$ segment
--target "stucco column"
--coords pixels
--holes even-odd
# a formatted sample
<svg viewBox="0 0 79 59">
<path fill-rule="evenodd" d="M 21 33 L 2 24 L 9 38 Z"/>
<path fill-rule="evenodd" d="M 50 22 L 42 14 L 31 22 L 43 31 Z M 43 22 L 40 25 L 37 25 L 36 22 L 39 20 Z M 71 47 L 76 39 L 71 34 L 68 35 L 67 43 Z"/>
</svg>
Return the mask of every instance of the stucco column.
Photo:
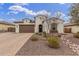
<svg viewBox="0 0 79 59">
<path fill-rule="evenodd" d="M 64 30 L 63 32 L 64 28 L 64 25 L 62 23 L 58 23 L 57 26 L 58 33 L 64 33 Z"/>
<path fill-rule="evenodd" d="M 15 28 L 15 32 L 18 33 L 19 33 L 19 24 L 16 24 Z"/>
<path fill-rule="evenodd" d="M 38 26 L 39 25 L 35 24 L 35 33 L 38 33 L 39 28 L 38 30 Z"/>
</svg>

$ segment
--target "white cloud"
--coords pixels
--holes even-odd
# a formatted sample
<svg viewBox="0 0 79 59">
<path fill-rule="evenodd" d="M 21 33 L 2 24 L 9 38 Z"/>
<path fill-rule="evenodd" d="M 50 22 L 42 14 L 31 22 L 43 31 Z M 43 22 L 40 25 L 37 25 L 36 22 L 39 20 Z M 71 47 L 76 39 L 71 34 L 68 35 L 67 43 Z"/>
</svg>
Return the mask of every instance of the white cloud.
<svg viewBox="0 0 79 59">
<path fill-rule="evenodd" d="M 60 18 L 65 20 L 65 22 L 68 22 L 70 20 L 71 16 L 66 15 L 63 13 L 61 13 L 61 17 Z"/>
<path fill-rule="evenodd" d="M 35 11 L 34 13 L 33 11 L 28 9 L 21 6 L 15 5 L 11 6 L 9 9 L 14 11 L 23 12 L 24 12 L 31 15 L 35 15 Z"/>
<path fill-rule="evenodd" d="M 66 15 L 60 11 L 57 11 L 55 14 L 55 16 L 61 18 L 62 19 L 66 17 Z"/>
<path fill-rule="evenodd" d="M 4 21 L 5 20 L 1 18 L 0 21 Z"/>
<path fill-rule="evenodd" d="M 16 21 L 16 19 L 12 18 L 8 19 L 9 23 L 10 22 Z"/>
<path fill-rule="evenodd" d="M 21 6 L 17 5 L 12 5 L 14 6 L 10 6 L 9 9 L 13 11 L 22 12 L 27 13 L 25 14 L 35 15 L 42 14 L 46 15 L 50 15 L 52 13 L 45 11 L 47 10 L 43 10 L 36 12 L 34 12 L 34 11 Z"/>
<path fill-rule="evenodd" d="M 13 18 L 7 19 L 2 19 L 1 17 L 0 21 L 3 21 L 12 22 L 17 20 Z"/>
<path fill-rule="evenodd" d="M 8 14 L 18 14 L 18 12 L 16 11 L 10 11 L 6 14 L 10 15 Z"/>
<path fill-rule="evenodd" d="M 37 14 L 47 15 L 51 15 L 51 13 L 46 11 L 47 10 L 43 10 L 39 11 L 35 14 L 39 15 Z"/>
<path fill-rule="evenodd" d="M 8 20 L 14 21 L 17 19 L 12 18 Z"/>
<path fill-rule="evenodd" d="M 22 12 L 20 11 L 24 11 L 24 7 L 23 9 L 22 6 L 14 5 L 8 8 L 11 10 L 18 11 Z"/>
<path fill-rule="evenodd" d="M 65 21 L 65 22 L 69 22 L 69 21 L 71 17 L 71 16 L 66 15 L 63 13 L 59 11 L 55 13 L 55 17 L 56 16 L 58 15 L 60 18 L 61 19 Z"/>
<path fill-rule="evenodd" d="M 62 5 L 66 3 L 58 3 Z"/>
</svg>

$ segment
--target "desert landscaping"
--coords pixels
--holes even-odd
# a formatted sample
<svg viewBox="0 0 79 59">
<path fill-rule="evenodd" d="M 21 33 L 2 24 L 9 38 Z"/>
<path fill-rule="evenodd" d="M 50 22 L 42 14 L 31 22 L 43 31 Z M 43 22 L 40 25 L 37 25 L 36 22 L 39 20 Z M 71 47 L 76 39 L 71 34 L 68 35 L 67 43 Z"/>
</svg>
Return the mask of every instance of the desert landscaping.
<svg viewBox="0 0 79 59">
<path fill-rule="evenodd" d="M 79 46 L 78 43 L 75 43 L 79 41 L 78 38 L 73 38 L 72 34 L 61 34 L 61 37 L 59 37 L 60 40 L 59 40 L 60 47 L 59 48 L 55 48 L 57 46 L 55 45 L 55 47 L 52 48 L 52 47 L 50 47 L 48 46 L 48 42 L 46 38 L 38 34 L 38 35 L 34 36 L 37 37 L 37 40 L 34 40 L 34 39 L 32 40 L 32 38 L 29 39 L 16 54 L 17 56 L 19 55 L 21 56 L 22 55 L 23 56 L 24 55 L 25 56 L 25 55 L 56 55 L 57 56 L 57 55 L 64 55 L 64 56 L 67 56 L 70 55 L 70 56 L 73 56 L 73 55 L 76 56 L 79 55 L 78 50 L 79 50 L 78 46 Z M 75 41 L 73 41 L 75 39 Z M 56 34 L 57 35 L 57 34 Z M 73 39 L 72 39 L 73 38 Z"/>
</svg>

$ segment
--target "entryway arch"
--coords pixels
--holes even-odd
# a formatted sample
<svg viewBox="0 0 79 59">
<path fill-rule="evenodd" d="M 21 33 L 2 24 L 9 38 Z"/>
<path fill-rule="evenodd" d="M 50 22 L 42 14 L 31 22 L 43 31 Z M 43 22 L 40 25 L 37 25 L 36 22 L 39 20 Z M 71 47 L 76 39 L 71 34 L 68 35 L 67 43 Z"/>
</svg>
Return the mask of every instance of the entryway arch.
<svg viewBox="0 0 79 59">
<path fill-rule="evenodd" d="M 43 31 L 43 27 L 40 23 L 39 28 L 39 32 L 42 32 Z"/>
</svg>

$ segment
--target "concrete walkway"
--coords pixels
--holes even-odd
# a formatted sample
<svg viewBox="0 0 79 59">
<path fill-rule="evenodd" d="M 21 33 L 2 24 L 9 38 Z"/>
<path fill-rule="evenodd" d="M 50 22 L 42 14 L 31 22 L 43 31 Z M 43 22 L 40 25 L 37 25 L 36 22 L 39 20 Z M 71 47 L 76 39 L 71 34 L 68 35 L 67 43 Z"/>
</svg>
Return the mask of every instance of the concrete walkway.
<svg viewBox="0 0 79 59">
<path fill-rule="evenodd" d="M 17 52 L 24 44 L 33 34 L 34 33 L 17 33 L 19 34 L 13 33 L 0 33 L 0 56 L 14 56 Z"/>
</svg>

